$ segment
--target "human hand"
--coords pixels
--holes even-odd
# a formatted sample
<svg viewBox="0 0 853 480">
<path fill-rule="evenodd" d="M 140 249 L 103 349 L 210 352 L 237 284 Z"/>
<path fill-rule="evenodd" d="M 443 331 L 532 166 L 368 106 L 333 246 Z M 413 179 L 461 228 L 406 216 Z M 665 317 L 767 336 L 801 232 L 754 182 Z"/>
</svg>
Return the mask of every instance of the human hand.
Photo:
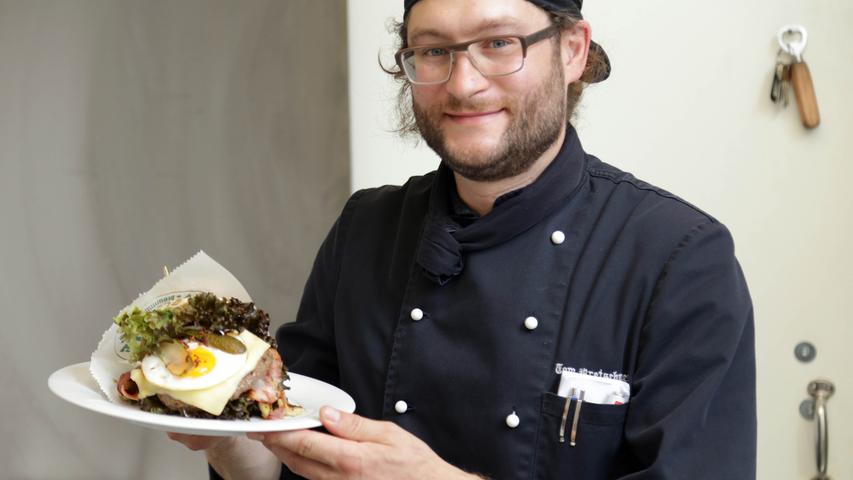
<svg viewBox="0 0 853 480">
<path fill-rule="evenodd" d="M 279 479 L 281 463 L 270 451 L 260 444 L 240 436 L 223 437 L 191 435 L 167 432 L 169 438 L 182 444 L 193 451 L 204 451 L 208 462 L 222 477 L 233 479 Z"/>
<path fill-rule="evenodd" d="M 321 423 L 332 435 L 310 430 L 301 430 L 260 434 L 250 433 L 247 437 L 260 441 L 283 463 L 295 473 L 313 480 L 356 478 L 363 479 L 427 479 L 481 478 L 466 473 L 444 461 L 422 441 L 392 422 L 370 420 L 360 416 L 339 411 L 329 407 L 323 407 L 320 412 Z"/>
</svg>

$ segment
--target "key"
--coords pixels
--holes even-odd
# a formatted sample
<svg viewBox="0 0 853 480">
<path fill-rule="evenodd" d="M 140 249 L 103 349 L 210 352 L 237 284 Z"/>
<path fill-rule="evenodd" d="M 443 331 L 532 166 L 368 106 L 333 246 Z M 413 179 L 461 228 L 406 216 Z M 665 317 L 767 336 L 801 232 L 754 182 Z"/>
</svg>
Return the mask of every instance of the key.
<svg viewBox="0 0 853 480">
<path fill-rule="evenodd" d="M 790 69 L 790 65 L 777 61 L 770 93 L 770 97 L 773 102 L 777 104 L 782 103 L 784 107 L 788 105 L 787 88 L 787 84 L 789 80 Z"/>
</svg>

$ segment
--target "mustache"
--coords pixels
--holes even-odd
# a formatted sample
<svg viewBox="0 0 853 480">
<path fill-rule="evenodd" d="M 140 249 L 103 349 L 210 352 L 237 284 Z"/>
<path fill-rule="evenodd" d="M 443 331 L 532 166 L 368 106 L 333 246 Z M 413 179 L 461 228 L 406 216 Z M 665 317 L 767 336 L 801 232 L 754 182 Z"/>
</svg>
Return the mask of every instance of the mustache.
<svg viewBox="0 0 853 480">
<path fill-rule="evenodd" d="M 457 111 L 490 111 L 502 109 L 511 110 L 510 106 L 493 100 L 463 100 L 451 96 L 447 101 L 442 104 L 436 106 L 432 111 L 441 112 L 448 110 Z"/>
</svg>

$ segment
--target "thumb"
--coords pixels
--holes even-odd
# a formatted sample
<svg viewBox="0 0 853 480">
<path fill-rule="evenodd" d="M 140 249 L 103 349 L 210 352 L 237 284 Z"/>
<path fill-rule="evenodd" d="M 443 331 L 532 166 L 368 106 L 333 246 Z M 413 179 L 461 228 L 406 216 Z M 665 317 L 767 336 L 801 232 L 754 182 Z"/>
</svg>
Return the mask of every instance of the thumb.
<svg viewBox="0 0 853 480">
<path fill-rule="evenodd" d="M 326 429 L 334 435 L 342 438 L 356 441 L 389 444 L 396 433 L 396 426 L 390 422 L 371 420 L 361 416 L 341 411 L 324 405 L 320 411 L 320 419 Z"/>
</svg>

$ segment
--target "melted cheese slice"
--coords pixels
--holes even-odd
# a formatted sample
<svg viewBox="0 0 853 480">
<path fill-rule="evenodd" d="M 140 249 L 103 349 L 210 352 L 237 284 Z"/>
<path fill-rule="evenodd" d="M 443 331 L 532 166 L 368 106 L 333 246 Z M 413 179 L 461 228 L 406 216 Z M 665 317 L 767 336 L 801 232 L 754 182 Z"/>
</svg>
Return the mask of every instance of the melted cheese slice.
<svg viewBox="0 0 853 480">
<path fill-rule="evenodd" d="M 246 329 L 237 336 L 247 348 L 247 360 L 243 367 L 233 375 L 217 385 L 204 389 L 180 391 L 172 390 L 160 387 L 148 382 L 139 368 L 131 370 L 131 378 L 137 385 L 139 389 L 139 398 L 144 398 L 156 394 L 167 394 L 180 401 L 198 408 L 213 415 L 220 415 L 241 381 L 246 375 L 253 371 L 258 362 L 270 345 Z"/>
</svg>

